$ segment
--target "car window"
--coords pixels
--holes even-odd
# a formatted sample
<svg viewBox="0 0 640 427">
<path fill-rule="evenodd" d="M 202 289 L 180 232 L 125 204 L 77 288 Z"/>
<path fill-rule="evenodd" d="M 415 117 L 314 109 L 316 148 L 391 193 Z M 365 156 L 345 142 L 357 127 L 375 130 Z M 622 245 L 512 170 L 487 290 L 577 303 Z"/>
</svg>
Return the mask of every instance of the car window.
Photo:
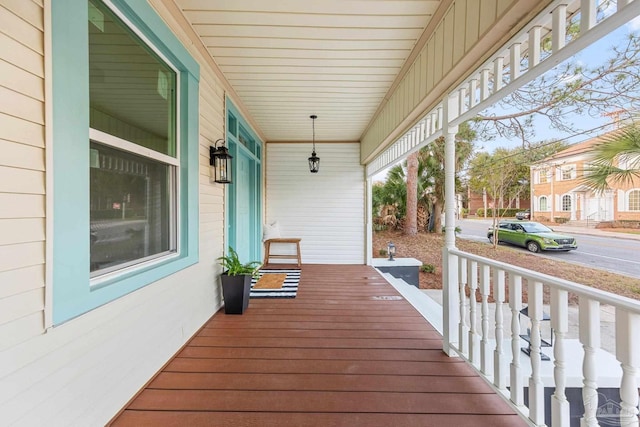
<svg viewBox="0 0 640 427">
<path fill-rule="evenodd" d="M 537 233 L 552 232 L 552 230 L 544 225 L 543 224 L 535 223 L 530 223 L 523 226 L 526 232 L 531 233 Z"/>
</svg>

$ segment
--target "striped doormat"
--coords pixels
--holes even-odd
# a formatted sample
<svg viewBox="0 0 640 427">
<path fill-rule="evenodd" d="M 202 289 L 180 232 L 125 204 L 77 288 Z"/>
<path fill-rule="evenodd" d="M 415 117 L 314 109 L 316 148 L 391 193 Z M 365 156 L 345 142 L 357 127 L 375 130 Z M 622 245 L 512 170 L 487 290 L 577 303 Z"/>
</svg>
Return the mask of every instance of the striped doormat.
<svg viewBox="0 0 640 427">
<path fill-rule="evenodd" d="M 260 270 L 257 277 L 252 278 L 250 298 L 295 298 L 297 294 L 297 291 L 300 278 L 300 269 L 269 269 L 267 270 Z M 274 282 L 280 282 L 276 279 L 275 275 L 286 275 L 282 283 L 281 287 L 277 286 L 274 287 Z M 264 275 L 273 275 L 275 280 L 263 280 L 260 285 L 256 286 L 256 285 Z M 265 279 L 270 279 L 273 277 L 265 277 Z M 263 282 L 270 282 L 266 283 L 262 287 Z"/>
</svg>

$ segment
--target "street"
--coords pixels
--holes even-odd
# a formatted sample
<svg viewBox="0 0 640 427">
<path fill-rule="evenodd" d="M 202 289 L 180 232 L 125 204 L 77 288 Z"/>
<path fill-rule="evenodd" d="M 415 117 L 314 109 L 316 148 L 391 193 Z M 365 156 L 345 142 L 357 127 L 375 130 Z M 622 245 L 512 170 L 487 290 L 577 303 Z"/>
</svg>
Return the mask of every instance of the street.
<svg viewBox="0 0 640 427">
<path fill-rule="evenodd" d="M 566 227 L 554 227 L 560 233 L 572 235 L 578 241 L 578 250 L 566 252 L 545 252 L 535 255 L 551 259 L 560 260 L 593 268 L 600 269 L 640 279 L 640 240 L 625 239 L 613 233 L 612 236 L 599 236 L 580 234 L 580 228 Z M 491 219 L 459 219 L 456 224 L 461 230 L 457 237 L 465 239 L 489 243 L 486 236 L 488 227 L 493 223 Z M 518 250 L 526 251 L 526 249 L 512 246 Z"/>
</svg>

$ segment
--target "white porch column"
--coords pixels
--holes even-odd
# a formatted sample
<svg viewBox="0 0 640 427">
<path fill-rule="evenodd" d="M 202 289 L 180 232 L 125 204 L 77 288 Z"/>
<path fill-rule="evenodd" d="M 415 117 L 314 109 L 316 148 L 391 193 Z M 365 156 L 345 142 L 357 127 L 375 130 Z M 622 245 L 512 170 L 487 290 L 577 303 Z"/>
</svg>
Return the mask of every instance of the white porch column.
<svg viewBox="0 0 640 427">
<path fill-rule="evenodd" d="M 449 254 L 449 249 L 455 248 L 455 215 L 456 207 L 455 184 L 455 135 L 458 131 L 457 126 L 449 126 L 450 121 L 456 116 L 459 103 L 456 92 L 455 96 L 447 96 L 443 103 L 443 125 L 442 130 L 445 141 L 445 242 L 443 250 L 443 349 L 450 357 L 455 355 L 452 345 L 459 347 L 458 327 L 459 319 L 458 268 L 458 257 Z"/>
<path fill-rule="evenodd" d="M 581 210 L 580 220 L 586 220 L 587 212 L 587 207 L 585 204 L 586 202 L 585 195 L 584 193 L 580 193 L 579 198 L 580 202 Z"/>
<path fill-rule="evenodd" d="M 366 186 L 365 204 L 366 226 L 366 233 L 365 256 L 365 261 L 366 265 L 372 265 L 372 255 L 373 251 L 372 246 L 373 221 L 372 208 L 373 210 L 372 201 L 373 200 L 372 193 L 372 177 L 366 177 L 366 172 L 365 170 Z"/>
</svg>

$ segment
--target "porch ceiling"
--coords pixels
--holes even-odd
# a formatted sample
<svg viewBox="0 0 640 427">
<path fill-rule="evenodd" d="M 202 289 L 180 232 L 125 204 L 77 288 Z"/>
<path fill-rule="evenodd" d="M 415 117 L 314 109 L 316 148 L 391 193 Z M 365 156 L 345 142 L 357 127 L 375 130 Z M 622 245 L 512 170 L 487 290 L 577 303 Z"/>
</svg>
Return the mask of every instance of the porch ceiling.
<svg viewBox="0 0 640 427">
<path fill-rule="evenodd" d="M 402 72 L 403 67 L 439 7 L 449 4 L 448 0 L 304 0 L 285 0 L 275 1 L 253 0 L 234 1 L 220 0 L 174 0 L 244 104 L 267 141 L 308 141 L 311 137 L 311 114 L 317 114 L 316 133 L 317 141 L 358 141 L 396 79 Z"/>
</svg>

